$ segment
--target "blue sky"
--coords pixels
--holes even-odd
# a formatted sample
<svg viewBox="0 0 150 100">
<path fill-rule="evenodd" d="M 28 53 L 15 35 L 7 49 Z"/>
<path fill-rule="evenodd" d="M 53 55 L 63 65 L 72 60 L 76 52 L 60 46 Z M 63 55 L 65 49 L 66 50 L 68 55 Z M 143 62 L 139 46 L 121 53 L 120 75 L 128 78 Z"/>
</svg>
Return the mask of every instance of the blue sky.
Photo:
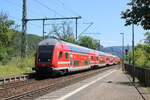
<svg viewBox="0 0 150 100">
<path fill-rule="evenodd" d="M 124 24 L 124 20 L 120 18 L 121 11 L 122 11 L 129 7 L 126 4 L 131 0 L 27 0 L 28 8 L 28 18 L 32 18 L 55 17 L 67 17 L 78 16 L 82 16 L 82 19 L 79 20 L 78 31 L 78 33 L 80 33 L 89 25 L 87 24 L 82 24 L 91 22 L 95 23 L 85 32 L 88 33 L 100 33 L 100 35 L 95 34 L 91 35 L 93 38 L 101 40 L 101 44 L 106 47 L 109 46 L 117 46 L 121 45 L 121 38 L 122 40 L 120 33 L 125 33 L 125 45 L 129 44 L 130 46 L 131 44 L 131 26 L 125 27 Z M 0 0 L 0 10 L 7 13 L 10 19 L 15 20 L 16 24 L 20 24 L 21 26 L 22 8 L 22 0 Z M 40 35 L 42 35 L 42 22 L 38 21 L 39 22 L 29 22 L 28 25 L 28 33 Z M 144 35 L 142 34 L 146 32 L 139 26 L 135 26 L 135 42 L 140 44 L 140 40 L 144 39 Z M 47 21 L 46 24 L 59 23 L 63 22 L 61 21 Z M 45 32 L 49 32 L 50 26 L 46 26 Z M 74 23 L 76 21 L 72 20 L 68 20 L 72 22 L 72 27 L 75 27 Z M 48 8 L 42 6 L 38 1 L 47 6 Z M 17 29 L 21 31 L 21 27 Z M 75 32 L 75 28 L 73 29 Z"/>
</svg>

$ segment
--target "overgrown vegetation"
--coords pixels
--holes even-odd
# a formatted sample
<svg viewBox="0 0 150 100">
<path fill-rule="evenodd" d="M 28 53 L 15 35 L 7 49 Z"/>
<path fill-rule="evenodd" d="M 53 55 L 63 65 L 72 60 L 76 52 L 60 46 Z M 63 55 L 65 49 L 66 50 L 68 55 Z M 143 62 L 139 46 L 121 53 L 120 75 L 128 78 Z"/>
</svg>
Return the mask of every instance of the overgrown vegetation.
<svg viewBox="0 0 150 100">
<path fill-rule="evenodd" d="M 33 56 L 37 45 L 40 40 L 41 42 L 42 38 L 39 36 L 38 36 L 30 34 L 27 35 L 28 43 L 27 53 L 27 57 L 22 59 L 20 58 L 21 42 L 21 32 L 17 31 L 16 28 L 19 25 L 15 25 L 15 22 L 13 20 L 9 20 L 7 15 L 1 12 L 0 15 L 0 76 L 7 75 L 21 74 L 22 73 L 31 72 L 31 67 L 33 67 L 34 60 Z"/>
<path fill-rule="evenodd" d="M 144 44 L 138 44 L 135 48 L 135 64 L 138 66 L 146 67 L 150 67 L 150 32 L 149 32 L 145 33 L 146 40 L 145 38 L 144 40 Z M 130 51 L 129 54 L 128 58 L 127 58 L 130 64 L 132 63 L 132 51 Z"/>
<path fill-rule="evenodd" d="M 4 65 L 0 65 L 0 76 L 14 75 L 18 74 L 22 74 L 30 72 L 32 72 L 32 68 L 34 65 L 34 60 L 33 56 L 29 56 L 27 57 L 22 59 L 18 57 L 12 59 L 11 61 Z"/>
</svg>

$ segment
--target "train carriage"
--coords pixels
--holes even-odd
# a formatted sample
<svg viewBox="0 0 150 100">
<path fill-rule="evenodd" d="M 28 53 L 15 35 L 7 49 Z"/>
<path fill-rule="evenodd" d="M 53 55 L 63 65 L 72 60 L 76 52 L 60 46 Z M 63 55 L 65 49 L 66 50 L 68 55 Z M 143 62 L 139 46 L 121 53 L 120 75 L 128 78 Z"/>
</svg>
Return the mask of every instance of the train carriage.
<svg viewBox="0 0 150 100">
<path fill-rule="evenodd" d="M 43 40 L 39 44 L 36 52 L 35 63 L 35 67 L 32 69 L 34 70 L 39 74 L 51 73 L 58 72 L 64 73 L 73 71 L 77 71 L 87 69 L 101 66 L 105 66 L 107 64 L 112 64 L 114 60 L 113 59 L 112 55 L 110 55 L 106 53 L 94 50 L 80 46 L 66 42 L 59 40 L 51 38 Z M 118 58 L 117 56 L 116 58 Z"/>
</svg>

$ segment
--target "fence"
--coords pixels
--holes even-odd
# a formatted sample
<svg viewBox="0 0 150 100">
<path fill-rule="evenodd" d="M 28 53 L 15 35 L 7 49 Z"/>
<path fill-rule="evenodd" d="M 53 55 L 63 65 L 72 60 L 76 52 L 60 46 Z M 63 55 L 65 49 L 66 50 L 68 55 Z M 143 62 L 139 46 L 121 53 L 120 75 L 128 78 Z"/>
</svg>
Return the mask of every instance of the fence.
<svg viewBox="0 0 150 100">
<path fill-rule="evenodd" d="M 137 79 L 138 79 L 140 83 L 144 84 L 146 86 L 150 86 L 150 69 L 141 67 L 135 66 L 135 70 L 134 74 Z M 123 65 L 125 66 L 125 69 L 128 73 L 129 74 L 132 76 L 133 76 L 133 66 L 128 64 Z"/>
<path fill-rule="evenodd" d="M 7 83 L 11 83 L 20 81 L 24 81 L 35 77 L 35 73 L 33 72 L 29 73 L 25 73 L 25 75 L 15 75 L 4 77 L 0 77 L 0 85 L 7 84 Z"/>
</svg>

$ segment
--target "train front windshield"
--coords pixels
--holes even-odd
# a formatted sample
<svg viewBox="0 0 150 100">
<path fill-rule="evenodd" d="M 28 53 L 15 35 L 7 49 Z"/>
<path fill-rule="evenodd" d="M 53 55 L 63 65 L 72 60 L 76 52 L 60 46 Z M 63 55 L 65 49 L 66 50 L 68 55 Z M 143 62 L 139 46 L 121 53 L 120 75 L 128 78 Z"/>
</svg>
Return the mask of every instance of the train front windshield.
<svg viewBox="0 0 150 100">
<path fill-rule="evenodd" d="M 55 46 L 49 45 L 45 46 L 39 46 L 38 53 L 39 51 L 38 60 L 39 58 L 41 62 L 41 60 L 47 61 L 47 60 L 52 58 L 54 47 Z"/>
</svg>

